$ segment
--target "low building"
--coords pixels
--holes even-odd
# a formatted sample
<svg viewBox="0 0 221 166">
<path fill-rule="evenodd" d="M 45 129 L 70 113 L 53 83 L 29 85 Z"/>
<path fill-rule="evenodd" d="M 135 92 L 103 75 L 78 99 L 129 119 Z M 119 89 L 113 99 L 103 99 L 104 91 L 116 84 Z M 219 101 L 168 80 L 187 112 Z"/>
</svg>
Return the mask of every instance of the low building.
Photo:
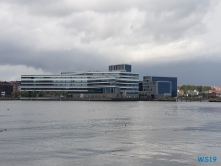
<svg viewBox="0 0 221 166">
<path fill-rule="evenodd" d="M 189 89 L 186 93 L 190 96 L 190 95 L 193 96 L 198 96 L 199 95 L 199 91 L 195 90 L 194 91 L 190 90 Z"/>
<path fill-rule="evenodd" d="M 143 79 L 143 92 L 148 95 L 146 96 L 151 96 L 152 98 L 167 97 L 177 97 L 177 77 L 168 77 L 150 76 L 144 76 Z"/>
<path fill-rule="evenodd" d="M 217 97 L 221 97 L 221 91 L 218 91 L 216 94 Z"/>
<path fill-rule="evenodd" d="M 13 86 L 13 92 L 20 91 L 20 83 L 22 82 L 18 81 L 10 81 L 10 82 Z"/>
<path fill-rule="evenodd" d="M 208 99 L 209 98 L 215 98 L 220 96 L 219 93 L 220 95 L 219 91 L 218 91 L 214 89 L 210 90 L 207 92 Z"/>
<path fill-rule="evenodd" d="M 212 93 L 215 92 L 216 94 L 217 90 L 213 89 L 212 89 L 208 91 L 208 93 Z"/>
<path fill-rule="evenodd" d="M 212 93 L 208 93 L 208 98 L 216 98 L 217 97 L 216 92 L 210 92 Z"/>
<path fill-rule="evenodd" d="M 182 90 L 177 90 L 178 96 L 183 96 L 184 95 L 184 91 Z"/>
<path fill-rule="evenodd" d="M 82 96 L 87 97 L 139 97 L 139 74 L 137 73 L 127 72 L 124 68 L 121 70 L 115 67 L 108 72 L 63 72 L 59 75 L 21 75 L 21 91 L 26 91 L 31 92 L 31 91 L 62 92 L 68 92 L 68 97 L 78 97 Z M 110 65 L 109 68 L 110 70 Z"/>
</svg>

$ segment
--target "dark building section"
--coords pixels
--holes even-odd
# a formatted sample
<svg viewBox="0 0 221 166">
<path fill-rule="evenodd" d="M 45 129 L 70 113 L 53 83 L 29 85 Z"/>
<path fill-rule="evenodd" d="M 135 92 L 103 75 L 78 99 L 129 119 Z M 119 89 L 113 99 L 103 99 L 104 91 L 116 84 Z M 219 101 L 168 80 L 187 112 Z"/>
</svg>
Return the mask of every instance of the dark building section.
<svg viewBox="0 0 221 166">
<path fill-rule="evenodd" d="M 4 81 L 6 82 L 0 82 L 0 95 L 3 96 L 11 96 L 11 95 L 13 91 L 13 85 L 11 83 Z"/>
<path fill-rule="evenodd" d="M 139 83 L 139 91 L 143 91 L 143 82 L 141 80 Z"/>
<path fill-rule="evenodd" d="M 131 65 L 127 64 L 121 64 L 117 65 L 111 65 L 110 64 L 109 69 L 110 73 L 112 71 L 118 71 L 131 72 L 132 70 L 132 69 Z"/>
<path fill-rule="evenodd" d="M 130 68 L 132 68 L 131 65 L 125 65 L 125 69 L 127 72 L 131 72 L 132 69 Z"/>
<path fill-rule="evenodd" d="M 171 83 L 169 82 L 158 82 L 158 94 L 171 93 Z"/>
<path fill-rule="evenodd" d="M 171 88 L 171 96 L 173 97 L 177 97 L 177 77 L 157 77 L 153 76 L 152 79 L 153 83 L 154 81 L 158 82 L 158 94 L 167 93 L 168 93 L 170 88 Z M 161 81 L 165 82 L 163 83 L 159 82 Z"/>
</svg>

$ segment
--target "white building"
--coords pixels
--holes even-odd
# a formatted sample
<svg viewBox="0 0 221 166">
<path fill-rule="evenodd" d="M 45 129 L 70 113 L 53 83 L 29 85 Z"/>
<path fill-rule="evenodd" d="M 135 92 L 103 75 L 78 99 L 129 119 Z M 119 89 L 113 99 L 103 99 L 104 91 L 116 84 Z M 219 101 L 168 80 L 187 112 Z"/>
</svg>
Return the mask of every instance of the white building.
<svg viewBox="0 0 221 166">
<path fill-rule="evenodd" d="M 21 91 L 25 91 L 32 92 L 30 91 L 62 92 L 68 92 L 68 97 L 79 97 L 82 93 L 84 96 L 105 97 L 139 97 L 139 74 L 137 73 L 126 72 L 125 70 L 121 71 L 119 70 L 117 71 L 113 70 L 110 72 L 62 72 L 61 75 L 21 75 Z"/>
</svg>

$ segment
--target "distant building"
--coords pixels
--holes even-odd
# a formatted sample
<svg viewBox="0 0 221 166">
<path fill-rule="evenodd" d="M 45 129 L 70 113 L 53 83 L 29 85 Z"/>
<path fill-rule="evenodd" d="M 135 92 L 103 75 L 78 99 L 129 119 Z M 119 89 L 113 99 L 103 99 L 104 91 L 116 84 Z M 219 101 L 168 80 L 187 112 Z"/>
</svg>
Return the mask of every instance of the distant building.
<svg viewBox="0 0 221 166">
<path fill-rule="evenodd" d="M 109 72 L 62 72 L 61 75 L 21 75 L 21 91 L 29 91 L 27 92 L 35 91 L 58 92 L 68 92 L 68 97 L 78 97 L 82 96 L 93 97 L 139 97 L 139 74 L 130 72 L 131 68 L 131 65 L 124 64 L 122 65 L 115 65 L 109 66 Z"/>
<path fill-rule="evenodd" d="M 177 97 L 177 77 L 168 77 L 150 76 L 144 76 L 143 79 L 143 92 L 149 96 L 153 97 L 151 98 L 168 97 Z"/>
<path fill-rule="evenodd" d="M 177 90 L 178 96 L 183 96 L 184 95 L 184 91 L 182 90 Z"/>
<path fill-rule="evenodd" d="M 119 71 L 130 72 L 132 71 L 132 69 L 131 65 L 127 64 L 120 64 L 118 65 L 110 65 L 109 68 L 109 72 L 115 71 Z"/>
<path fill-rule="evenodd" d="M 199 91 L 195 90 L 194 91 L 190 90 L 189 89 L 186 93 L 189 95 L 194 96 L 198 96 L 199 95 Z"/>
<path fill-rule="evenodd" d="M 187 94 L 182 95 L 185 97 L 186 97 L 190 96 Z"/>
<path fill-rule="evenodd" d="M 218 91 L 214 89 L 207 91 L 207 94 L 208 98 L 214 98 L 219 97 L 219 91 Z"/>
<path fill-rule="evenodd" d="M 221 97 L 221 91 L 218 91 L 216 94 L 217 97 Z"/>
<path fill-rule="evenodd" d="M 13 86 L 13 92 L 20 91 L 20 87 L 21 81 L 10 81 L 10 82 Z"/>
<path fill-rule="evenodd" d="M 217 96 L 216 92 L 210 92 L 212 93 L 208 93 L 208 98 L 216 98 Z"/>
<path fill-rule="evenodd" d="M 9 82 L 5 82 L 7 81 L 3 82 L 0 82 L 0 95 L 3 96 L 11 96 L 11 95 L 13 91 L 13 85 Z"/>
<path fill-rule="evenodd" d="M 199 91 L 198 90 L 194 90 L 195 95 L 199 95 Z"/>
<path fill-rule="evenodd" d="M 221 91 L 221 86 L 211 86 L 211 88 L 217 91 Z"/>
<path fill-rule="evenodd" d="M 217 90 L 209 90 L 208 93 L 212 93 L 215 92 L 216 94 Z"/>
</svg>

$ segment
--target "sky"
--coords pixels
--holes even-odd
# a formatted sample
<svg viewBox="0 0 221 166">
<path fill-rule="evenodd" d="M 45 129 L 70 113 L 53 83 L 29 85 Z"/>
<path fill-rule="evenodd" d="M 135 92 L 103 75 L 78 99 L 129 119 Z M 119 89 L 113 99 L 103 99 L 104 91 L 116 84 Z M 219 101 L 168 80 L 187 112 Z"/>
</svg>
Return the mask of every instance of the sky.
<svg viewBox="0 0 221 166">
<path fill-rule="evenodd" d="M 144 75 L 154 76 L 169 76 L 178 77 L 178 85 L 202 85 L 221 86 L 221 39 L 220 35 L 221 23 L 221 2 L 218 0 L 150 0 L 91 0 L 93 1 L 80 0 L 0 0 L 0 80 L 4 81 L 21 80 L 21 75 L 30 74 L 59 74 L 65 71 L 108 71 L 108 66 L 115 64 L 132 64 L 132 72 L 140 73 L 140 81 Z"/>
</svg>

